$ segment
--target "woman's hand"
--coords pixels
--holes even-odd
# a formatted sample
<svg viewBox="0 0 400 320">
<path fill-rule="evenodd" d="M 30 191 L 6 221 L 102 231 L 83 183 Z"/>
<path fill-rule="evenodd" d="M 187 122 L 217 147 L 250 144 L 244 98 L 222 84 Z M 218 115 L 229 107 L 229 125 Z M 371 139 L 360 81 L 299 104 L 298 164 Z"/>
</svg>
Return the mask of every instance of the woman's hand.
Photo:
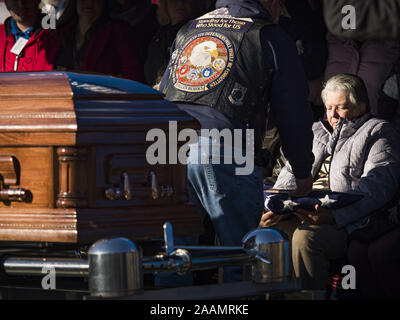
<svg viewBox="0 0 400 320">
<path fill-rule="evenodd" d="M 283 215 L 278 215 L 274 213 L 271 211 L 264 213 L 261 218 L 259 225 L 259 227 L 269 227 L 277 223 L 281 220 L 282 216 Z"/>
<path fill-rule="evenodd" d="M 317 204 L 316 206 L 315 204 L 315 211 L 310 211 L 302 209 L 300 209 L 296 210 L 295 214 L 305 223 L 320 225 L 321 224 L 335 224 L 331 211 L 328 209 L 320 207 L 321 206 Z"/>
</svg>

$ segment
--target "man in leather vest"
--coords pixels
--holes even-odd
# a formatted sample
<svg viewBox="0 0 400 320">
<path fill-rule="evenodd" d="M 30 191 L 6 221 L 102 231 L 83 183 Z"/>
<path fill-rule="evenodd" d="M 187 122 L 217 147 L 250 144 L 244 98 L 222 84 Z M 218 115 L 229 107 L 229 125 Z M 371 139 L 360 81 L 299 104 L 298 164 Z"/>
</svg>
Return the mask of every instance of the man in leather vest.
<svg viewBox="0 0 400 320">
<path fill-rule="evenodd" d="M 312 113 L 307 101 L 308 92 L 306 76 L 297 54 L 296 46 L 287 34 L 278 26 L 273 24 L 271 16 L 267 11 L 271 1 L 260 0 L 219 0 L 216 4 L 216 10 L 187 23 L 179 32 L 171 51 L 171 60 L 160 86 L 167 99 L 176 102 L 180 108 L 190 114 L 199 121 L 203 129 L 229 130 L 233 132 L 254 132 L 254 139 L 245 139 L 246 148 L 239 144 L 240 154 L 254 141 L 255 165 L 250 174 L 239 175 L 237 169 L 242 166 L 235 161 L 227 161 L 227 154 L 232 151 L 227 139 L 222 140 L 200 134 L 198 143 L 191 145 L 188 166 L 188 178 L 192 201 L 196 203 L 201 212 L 210 216 L 216 233 L 221 245 L 232 246 L 240 246 L 244 235 L 258 226 L 263 210 L 263 187 L 261 169 L 257 164 L 257 155 L 262 143 L 268 118 L 268 103 L 280 134 L 285 156 L 294 168 L 297 184 L 296 194 L 303 195 L 311 191 L 312 182 L 310 172 L 313 159 L 312 148 Z M 240 280 L 241 276 L 238 272 L 227 272 L 224 276 L 224 281 L 233 281 Z M 219 159 L 219 163 L 213 161 L 205 163 L 203 158 L 215 160 L 214 156 Z M 237 152 L 238 141 L 234 141 L 234 148 Z M 209 151 L 212 146 L 212 158 Z M 229 152 L 224 153 L 229 146 Z"/>
</svg>

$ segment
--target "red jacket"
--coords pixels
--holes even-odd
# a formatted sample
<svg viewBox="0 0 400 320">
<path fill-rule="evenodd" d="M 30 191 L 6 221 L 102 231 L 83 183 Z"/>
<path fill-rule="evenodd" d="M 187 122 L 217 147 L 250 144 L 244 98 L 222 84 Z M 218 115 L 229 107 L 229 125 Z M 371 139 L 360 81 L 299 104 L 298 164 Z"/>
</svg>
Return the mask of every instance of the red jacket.
<svg viewBox="0 0 400 320">
<path fill-rule="evenodd" d="M 29 71 L 48 71 L 53 70 L 55 58 L 59 47 L 59 41 L 56 36 L 56 33 L 51 30 L 38 30 L 30 39 L 21 53 L 18 62 L 18 66 L 17 70 L 14 70 L 15 66 L 16 56 L 11 50 L 15 43 L 14 36 L 9 32 L 7 27 L 10 18 L 8 18 L 3 25 L 0 25 L 0 72 Z"/>
<path fill-rule="evenodd" d="M 144 82 L 144 72 L 143 68 L 144 62 L 142 51 L 139 44 L 132 35 L 129 25 L 122 21 L 116 20 L 106 20 L 99 23 L 92 32 L 87 44 L 87 50 L 84 58 L 83 69 L 85 71 L 117 76 L 137 81 Z M 74 63 L 72 53 L 73 47 L 75 44 L 73 40 L 75 36 L 76 26 L 77 25 L 73 24 L 63 30 L 63 37 L 64 44 L 60 51 L 60 55 L 57 59 L 57 67 L 61 67 L 64 69 L 73 69 Z"/>
</svg>

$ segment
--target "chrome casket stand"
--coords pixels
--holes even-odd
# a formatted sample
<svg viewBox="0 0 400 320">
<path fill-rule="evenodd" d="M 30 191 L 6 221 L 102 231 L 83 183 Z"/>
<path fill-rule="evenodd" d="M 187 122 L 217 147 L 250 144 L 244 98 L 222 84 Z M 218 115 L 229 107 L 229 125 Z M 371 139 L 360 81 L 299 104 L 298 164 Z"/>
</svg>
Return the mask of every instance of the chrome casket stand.
<svg viewBox="0 0 400 320">
<path fill-rule="evenodd" d="M 20 257 L 8 257 L 3 260 L 3 268 L 8 276 L 16 275 L 33 276 L 42 275 L 41 271 L 44 265 L 54 265 L 57 277 L 79 277 L 88 278 L 90 295 L 94 297 L 111 298 L 129 296 L 140 296 L 143 292 L 143 277 L 145 273 L 156 274 L 166 272 L 175 272 L 179 274 L 184 274 L 190 271 L 209 269 L 229 265 L 251 266 L 251 281 L 256 284 L 274 283 L 288 280 L 291 276 L 291 268 L 288 238 L 282 233 L 273 229 L 257 229 L 250 232 L 243 238 L 243 245 L 239 247 L 197 246 L 174 246 L 172 227 L 170 223 L 164 223 L 164 230 L 165 252 L 149 257 L 142 257 L 142 250 L 130 240 L 123 238 L 103 239 L 92 245 L 88 252 L 88 259 Z"/>
<path fill-rule="evenodd" d="M 243 238 L 243 247 L 256 255 L 256 256 L 267 257 L 272 263 L 265 263 L 262 259 L 258 259 L 255 263 L 251 265 L 251 279 L 255 282 L 259 283 L 278 282 L 288 281 L 292 274 L 292 267 L 290 243 L 286 234 L 278 230 L 270 228 L 264 228 L 251 231 Z"/>
<path fill-rule="evenodd" d="M 89 250 L 89 289 L 92 296 L 109 297 L 132 295 L 141 291 L 143 287 L 143 278 L 141 273 L 142 255 L 141 250 L 130 240 L 122 238 L 117 238 L 108 240 L 101 240 L 95 243 Z"/>
</svg>

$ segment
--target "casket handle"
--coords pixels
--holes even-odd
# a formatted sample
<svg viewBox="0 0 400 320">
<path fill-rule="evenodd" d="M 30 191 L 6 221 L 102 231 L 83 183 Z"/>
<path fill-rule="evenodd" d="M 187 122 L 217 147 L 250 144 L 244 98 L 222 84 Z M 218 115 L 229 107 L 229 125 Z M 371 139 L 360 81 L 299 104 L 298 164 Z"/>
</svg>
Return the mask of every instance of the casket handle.
<svg viewBox="0 0 400 320">
<path fill-rule="evenodd" d="M 19 177 L 18 171 L 20 170 L 16 169 L 19 167 L 18 162 L 18 161 L 14 156 L 8 155 L 0 155 L 0 172 L 1 180 L 4 184 L 5 185 L 17 185 L 19 180 L 18 175 Z"/>
<path fill-rule="evenodd" d="M 121 192 L 121 188 L 109 188 L 105 191 L 105 195 L 107 199 L 112 200 L 119 200 L 123 199 L 128 200 L 132 200 L 132 194 L 130 182 L 128 173 L 124 172 L 122 175 L 123 184 Z"/>
<path fill-rule="evenodd" d="M 7 202 L 13 201 L 18 202 L 25 202 L 28 197 L 28 193 L 25 189 L 21 188 L 9 188 L 10 185 L 19 185 L 19 163 L 17 158 L 11 155 L 0 155 L 0 201 Z"/>
<path fill-rule="evenodd" d="M 158 188 L 158 184 L 156 174 L 152 171 L 149 173 L 150 175 L 151 182 L 152 198 L 155 200 L 159 199 L 160 195 L 159 189 Z"/>
<path fill-rule="evenodd" d="M 150 179 L 152 194 L 152 198 L 155 200 L 159 200 L 157 199 L 168 197 L 168 198 L 173 196 L 174 191 L 171 185 L 162 185 L 160 186 L 161 190 L 161 193 L 160 191 L 158 183 L 156 174 L 152 171 L 148 174 L 150 175 Z"/>
<path fill-rule="evenodd" d="M 131 200 L 132 198 L 132 194 L 129 177 L 128 173 L 124 172 L 123 175 L 123 184 L 124 196 L 125 200 Z"/>
<path fill-rule="evenodd" d="M 25 189 L 19 188 L 17 189 L 1 189 L 0 192 L 0 201 L 6 201 L 25 202 L 27 199 L 27 192 Z"/>
</svg>

